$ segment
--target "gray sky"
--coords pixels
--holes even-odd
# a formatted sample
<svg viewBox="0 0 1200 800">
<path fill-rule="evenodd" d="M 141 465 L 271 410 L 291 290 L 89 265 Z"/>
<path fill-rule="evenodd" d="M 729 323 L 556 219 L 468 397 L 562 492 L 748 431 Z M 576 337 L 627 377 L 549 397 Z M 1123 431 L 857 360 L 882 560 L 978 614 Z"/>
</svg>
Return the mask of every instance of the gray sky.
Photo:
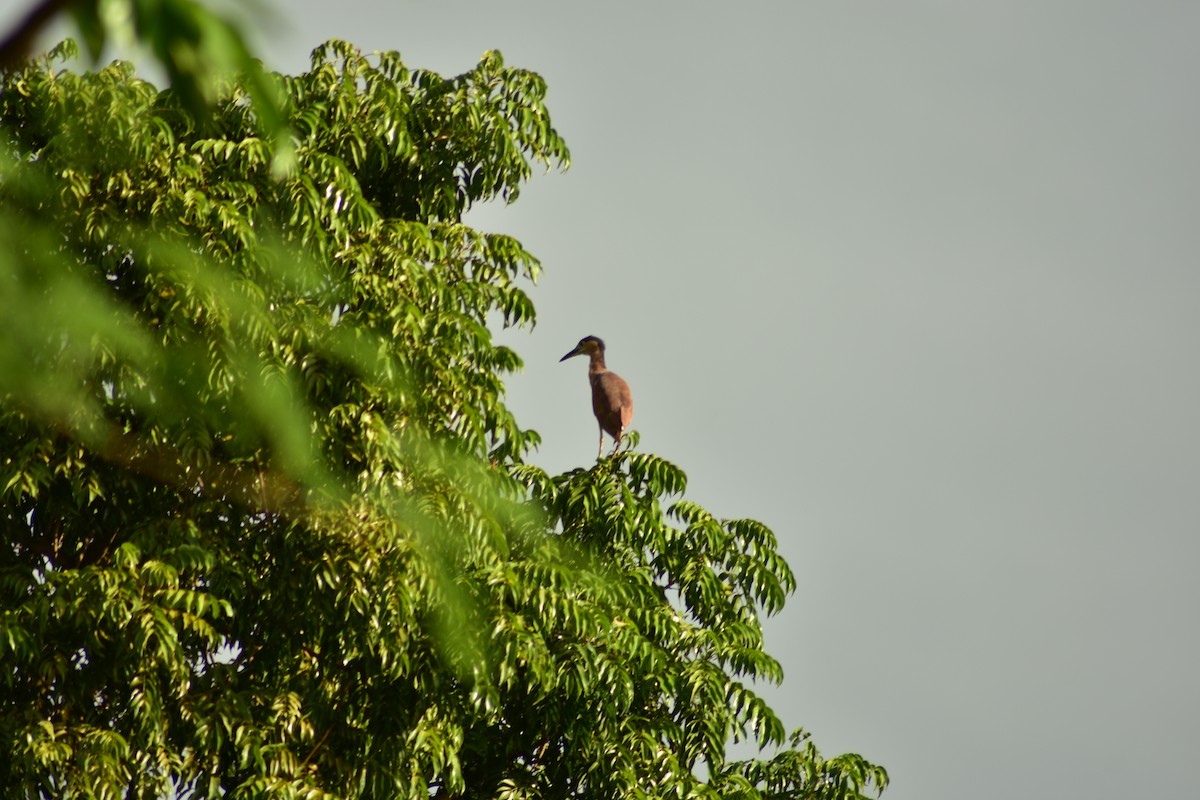
<svg viewBox="0 0 1200 800">
<path fill-rule="evenodd" d="M 804 725 L 827 755 L 854 749 L 891 770 L 890 800 L 1181 797 L 1195 792 L 1200 644 L 1200 358 L 1200 103 L 1200 3 L 1157 0 L 714 2 L 277 2 L 285 18 L 260 28 L 259 49 L 273 67 L 298 72 L 320 40 L 343 37 L 366 49 L 399 49 L 409 64 L 456 75 L 491 48 L 548 79 L 550 112 L 574 153 L 569 173 L 536 178 L 513 207 L 473 213 L 474 225 L 513 233 L 544 260 L 545 277 L 532 293 L 541 321 L 531 334 L 505 335 L 528 365 L 509 385 L 517 415 L 546 439 L 537 461 L 552 472 L 592 463 L 596 436 L 582 363 L 556 361 L 587 333 L 607 339 L 610 365 L 632 384 L 643 448 L 676 461 L 690 476 L 690 497 L 723 515 L 757 517 L 774 528 L 801 584 L 789 607 L 768 625 L 768 648 L 782 659 L 788 678 L 768 695 L 789 726 Z"/>
</svg>

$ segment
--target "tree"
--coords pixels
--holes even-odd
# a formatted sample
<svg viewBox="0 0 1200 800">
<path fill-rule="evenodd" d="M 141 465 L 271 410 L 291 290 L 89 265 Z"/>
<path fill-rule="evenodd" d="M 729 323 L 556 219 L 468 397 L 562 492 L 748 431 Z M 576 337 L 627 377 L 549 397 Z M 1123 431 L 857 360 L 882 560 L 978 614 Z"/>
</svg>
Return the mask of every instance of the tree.
<svg viewBox="0 0 1200 800">
<path fill-rule="evenodd" d="M 763 647 L 760 614 L 778 612 L 795 583 L 769 529 L 753 520 L 720 520 L 684 497 L 684 472 L 653 454 L 627 451 L 555 477 L 524 461 L 538 441 L 504 406 L 503 377 L 521 364 L 515 353 L 494 343 L 487 324 L 532 325 L 535 311 L 521 284 L 536 278 L 540 264 L 513 238 L 464 226 L 461 216 L 473 203 L 515 199 L 534 165 L 565 166 L 570 156 L 544 108 L 544 81 L 489 52 L 472 71 L 451 79 L 406 67 L 395 52 L 365 57 L 348 44 L 332 41 L 315 51 L 309 73 L 270 79 L 292 137 L 293 155 L 281 170 L 271 132 L 240 81 L 220 86 L 203 113 L 186 97 L 145 84 L 123 62 L 82 74 L 60 68 L 72 45 L 7 73 L 0 94 L 1 169 L 0 344 L 0 527 L 0 783 L 20 797 L 632 797 L 856 798 L 887 783 L 886 772 L 854 754 L 824 760 L 801 731 L 790 737 L 752 684 L 783 677 Z M 782 749 L 770 759 L 730 762 L 724 752 L 730 736 Z"/>
</svg>

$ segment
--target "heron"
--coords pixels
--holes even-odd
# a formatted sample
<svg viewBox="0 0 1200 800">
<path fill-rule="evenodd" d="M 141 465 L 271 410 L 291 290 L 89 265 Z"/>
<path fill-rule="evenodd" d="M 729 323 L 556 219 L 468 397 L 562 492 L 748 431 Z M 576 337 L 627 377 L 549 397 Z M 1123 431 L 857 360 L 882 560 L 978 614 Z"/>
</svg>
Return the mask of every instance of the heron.
<svg viewBox="0 0 1200 800">
<path fill-rule="evenodd" d="M 623 433 L 628 429 L 633 415 L 633 403 L 630 389 L 625 380 L 607 369 L 604 356 L 606 344 L 596 336 L 587 336 L 580 340 L 576 347 L 560 359 L 560 363 L 575 356 L 584 355 L 589 357 L 588 376 L 592 391 L 592 407 L 600 428 L 598 458 L 603 454 L 603 440 L 605 431 L 615 440 L 612 454 L 616 453 L 620 446 Z"/>
</svg>

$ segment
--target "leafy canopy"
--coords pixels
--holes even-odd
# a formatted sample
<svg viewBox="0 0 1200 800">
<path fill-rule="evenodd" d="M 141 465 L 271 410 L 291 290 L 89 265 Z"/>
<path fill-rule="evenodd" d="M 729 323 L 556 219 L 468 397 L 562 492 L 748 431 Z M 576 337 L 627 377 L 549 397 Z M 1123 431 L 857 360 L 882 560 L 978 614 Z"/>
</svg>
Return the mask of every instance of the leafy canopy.
<svg viewBox="0 0 1200 800">
<path fill-rule="evenodd" d="M 281 173 L 271 131 L 240 81 L 219 86 L 202 125 L 187 99 L 138 80 L 127 63 L 79 74 L 60 67 L 73 45 L 5 74 L 0 100 L 0 522 L 0 784 L 25 797 L 596 797 L 856 798 L 887 783 L 886 772 L 853 754 L 824 760 L 802 732 L 789 736 L 752 683 L 782 680 L 779 664 L 764 651 L 760 614 L 778 612 L 795 583 L 770 530 L 753 520 L 720 520 L 684 497 L 685 476 L 677 467 L 649 453 L 629 452 L 553 477 L 524 460 L 538 440 L 504 405 L 503 379 L 521 360 L 494 342 L 488 324 L 532 325 L 535 311 L 522 286 L 537 277 L 539 262 L 514 239 L 461 223 L 472 203 L 514 199 L 535 166 L 564 167 L 570 158 L 546 111 L 544 81 L 488 52 L 474 69 L 453 79 L 406 67 L 395 52 L 367 56 L 336 40 L 316 50 L 308 73 L 269 78 L 291 135 L 292 158 Z M 781 749 L 773 758 L 730 762 L 724 752 L 731 737 Z"/>
</svg>

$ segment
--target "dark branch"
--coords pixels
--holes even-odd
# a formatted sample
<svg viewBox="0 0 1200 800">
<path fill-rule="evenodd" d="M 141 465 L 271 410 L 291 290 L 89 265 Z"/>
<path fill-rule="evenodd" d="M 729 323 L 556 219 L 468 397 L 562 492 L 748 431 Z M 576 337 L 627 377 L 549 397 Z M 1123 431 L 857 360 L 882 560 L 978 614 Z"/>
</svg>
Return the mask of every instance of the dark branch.
<svg viewBox="0 0 1200 800">
<path fill-rule="evenodd" d="M 18 67 L 29 58 L 35 39 L 52 19 L 69 5 L 71 0 L 44 0 L 32 8 L 5 39 L 0 44 L 0 69 L 10 69 Z"/>
</svg>

